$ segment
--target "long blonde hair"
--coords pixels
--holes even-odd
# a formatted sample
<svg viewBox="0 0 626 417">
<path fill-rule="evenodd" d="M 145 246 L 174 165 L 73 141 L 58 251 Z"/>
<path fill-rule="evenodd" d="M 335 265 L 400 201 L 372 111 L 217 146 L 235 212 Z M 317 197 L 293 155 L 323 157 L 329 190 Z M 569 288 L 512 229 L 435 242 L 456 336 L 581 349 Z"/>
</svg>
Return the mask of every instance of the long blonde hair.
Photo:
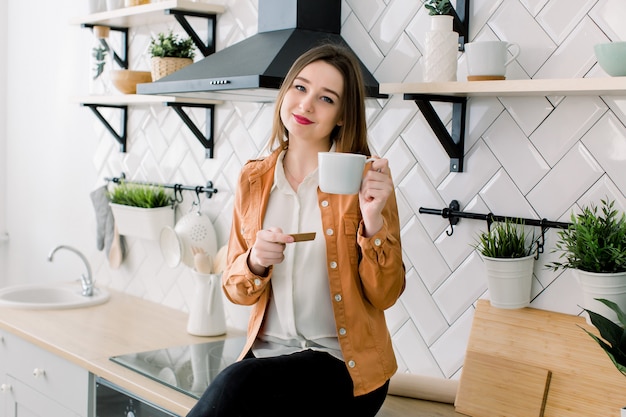
<svg viewBox="0 0 626 417">
<path fill-rule="evenodd" d="M 369 146 L 367 140 L 367 128 L 365 110 L 365 92 L 363 78 L 359 62 L 352 52 L 346 47 L 336 44 L 323 44 L 309 50 L 300 56 L 291 67 L 282 84 L 277 97 L 274 113 L 272 130 L 268 145 L 270 150 L 280 147 L 285 150 L 288 146 L 288 132 L 280 117 L 280 110 L 286 93 L 299 73 L 308 65 L 317 61 L 323 61 L 333 66 L 341 73 L 344 83 L 344 88 L 341 113 L 343 122 L 341 126 L 336 126 L 331 133 L 330 141 L 336 143 L 336 152 L 349 152 L 370 155 Z"/>
</svg>

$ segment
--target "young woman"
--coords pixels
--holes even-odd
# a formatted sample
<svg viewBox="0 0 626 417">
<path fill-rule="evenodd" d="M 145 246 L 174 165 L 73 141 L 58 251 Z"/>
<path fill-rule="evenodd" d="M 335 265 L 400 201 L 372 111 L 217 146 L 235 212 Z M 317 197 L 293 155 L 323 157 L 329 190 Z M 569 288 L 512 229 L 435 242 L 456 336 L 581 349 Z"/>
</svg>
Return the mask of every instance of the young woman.
<svg viewBox="0 0 626 417">
<path fill-rule="evenodd" d="M 188 417 L 375 416 L 386 397 L 389 379 L 396 372 L 397 366 L 383 311 L 395 303 L 405 288 L 405 271 L 402 260 L 399 222 L 393 183 L 387 159 L 376 159 L 365 169 L 359 193 L 355 195 L 333 195 L 319 191 L 317 172 L 318 152 L 348 152 L 370 155 L 367 139 L 363 81 L 358 62 L 349 50 L 335 45 L 323 45 L 306 52 L 293 64 L 278 94 L 272 134 L 268 146 L 272 152 L 265 158 L 248 162 L 243 168 L 239 179 L 228 251 L 228 265 L 223 275 L 223 285 L 228 298 L 234 303 L 253 306 L 248 326 L 247 341 L 239 361 L 223 370 L 210 385 Z M 290 233 L 317 232 L 313 241 L 295 242 Z"/>
</svg>

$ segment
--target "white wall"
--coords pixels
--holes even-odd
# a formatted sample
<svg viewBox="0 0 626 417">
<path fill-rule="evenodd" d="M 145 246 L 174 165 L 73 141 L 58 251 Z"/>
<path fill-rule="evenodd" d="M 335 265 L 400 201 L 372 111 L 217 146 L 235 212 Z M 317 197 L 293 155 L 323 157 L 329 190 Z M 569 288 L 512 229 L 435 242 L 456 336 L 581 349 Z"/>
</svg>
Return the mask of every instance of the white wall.
<svg viewBox="0 0 626 417">
<path fill-rule="evenodd" d="M 272 104 L 225 103 L 217 108 L 215 159 L 205 160 L 202 147 L 171 110 L 159 107 L 133 108 L 130 115 L 129 152 L 121 155 L 115 141 L 89 111 L 70 101 L 70 96 L 86 94 L 90 32 L 67 24 L 68 18 L 85 12 L 78 0 L 37 1 L 38 13 L 32 13 L 34 2 L 8 0 L 8 23 L 9 43 L 7 106 L 8 218 L 11 235 L 8 278 L 16 282 L 75 278 L 83 268 L 71 253 L 48 264 L 45 256 L 55 244 L 71 244 L 88 254 L 99 283 L 187 312 L 194 285 L 187 267 L 170 268 L 164 265 L 157 242 L 128 239 L 127 259 L 119 270 L 109 268 L 104 254 L 95 250 L 95 218 L 88 194 L 107 178 L 124 172 L 132 179 L 200 185 L 211 179 L 220 191 L 202 207 L 215 223 L 220 243 L 227 241 L 233 186 L 242 163 L 260 153 L 270 128 Z M 469 101 L 465 172 L 449 174 L 449 160 L 414 104 L 396 96 L 386 100 L 368 100 L 370 135 L 374 152 L 390 159 L 400 206 L 408 290 L 387 315 L 402 371 L 453 378 L 459 375 L 476 299 L 487 295 L 482 264 L 471 246 L 475 234 L 486 227 L 482 222 L 463 219 L 448 238 L 446 219 L 418 213 L 419 207 L 444 208 L 455 198 L 466 211 L 567 221 L 571 207 L 610 195 L 622 209 L 626 206 L 623 150 L 626 145 L 626 105 L 623 97 L 580 97 L 482 98 Z M 626 40 L 623 22 L 626 16 L 623 0 L 496 0 L 473 0 L 470 39 L 501 39 L 521 43 L 523 53 L 509 69 L 508 78 L 559 78 L 607 76 L 596 64 L 591 45 L 599 41 Z M 428 19 L 420 1 L 412 0 L 344 0 L 342 33 L 380 82 L 420 81 L 422 40 Z M 571 274 L 546 271 L 555 231 L 548 232 L 546 250 L 535 267 L 533 307 L 579 315 L 581 297 Z M 218 50 L 256 33 L 256 0 L 227 1 L 227 12 L 218 18 Z M 144 52 L 151 34 L 177 25 L 171 24 L 131 30 L 131 59 L 134 69 L 148 69 Z M 191 115 L 203 130 L 204 112 L 195 110 Z M 464 77 L 464 56 L 459 57 L 459 79 Z M 437 106 L 446 121 L 450 116 L 447 106 Z M 186 194 L 182 215 L 193 198 Z"/>
<path fill-rule="evenodd" d="M 8 237 L 6 230 L 6 171 L 7 151 L 6 147 L 7 141 L 6 118 L 7 114 L 7 104 L 6 95 L 7 79 L 6 75 L 7 59 L 0 61 L 0 272 L 0 285 L 2 282 L 2 277 L 6 277 L 5 266 L 6 248 L 5 244 Z M 5 51 L 8 43 L 7 34 L 7 5 L 4 1 L 0 6 L 0 48 Z"/>
</svg>

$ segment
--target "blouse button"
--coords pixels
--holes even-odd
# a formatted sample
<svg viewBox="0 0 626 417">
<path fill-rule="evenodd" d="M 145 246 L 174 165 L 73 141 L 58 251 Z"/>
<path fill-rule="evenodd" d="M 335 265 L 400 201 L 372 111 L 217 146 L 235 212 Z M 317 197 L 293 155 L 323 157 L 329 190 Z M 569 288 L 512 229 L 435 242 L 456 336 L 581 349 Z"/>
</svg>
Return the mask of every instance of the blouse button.
<svg viewBox="0 0 626 417">
<path fill-rule="evenodd" d="M 343 336 L 343 334 L 344 336 L 347 332 L 345 328 L 340 328 L 339 331 L 339 335 Z"/>
<path fill-rule="evenodd" d="M 380 246 L 381 244 L 381 240 L 378 238 L 374 240 L 375 247 L 376 246 Z"/>
<path fill-rule="evenodd" d="M 334 297 L 335 301 L 339 302 L 343 299 L 342 298 L 341 294 L 336 294 Z"/>
<path fill-rule="evenodd" d="M 337 267 L 337 262 L 333 261 L 329 263 L 331 264 L 330 265 L 331 269 L 336 269 Z"/>
<path fill-rule="evenodd" d="M 254 285 L 256 286 L 260 286 L 261 284 L 261 280 L 259 278 L 255 278 L 254 281 Z"/>
<path fill-rule="evenodd" d="M 327 228 L 326 233 L 328 236 L 332 236 L 334 233 L 333 229 L 328 229 Z"/>
<path fill-rule="evenodd" d="M 353 360 L 349 360 L 351 361 L 348 361 L 348 365 L 350 368 L 354 368 L 356 365 L 356 364 Z"/>
<path fill-rule="evenodd" d="M 321 206 L 324 207 L 328 207 L 329 204 L 327 200 L 323 200 L 321 203 Z"/>
</svg>

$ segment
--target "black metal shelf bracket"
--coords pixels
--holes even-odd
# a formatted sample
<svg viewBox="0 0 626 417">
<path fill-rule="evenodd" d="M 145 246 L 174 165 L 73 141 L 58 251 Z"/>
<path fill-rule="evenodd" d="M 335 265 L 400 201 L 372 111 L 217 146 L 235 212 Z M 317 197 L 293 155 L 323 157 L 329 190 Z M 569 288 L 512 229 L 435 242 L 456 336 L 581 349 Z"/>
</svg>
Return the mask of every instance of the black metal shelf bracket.
<svg viewBox="0 0 626 417">
<path fill-rule="evenodd" d="M 215 104 L 199 103 L 166 102 L 165 105 L 172 108 L 187 126 L 205 149 L 205 158 L 213 158 L 214 138 L 214 124 Z M 206 132 L 204 133 L 199 129 L 184 110 L 184 107 L 206 108 Z"/>
<path fill-rule="evenodd" d="M 216 34 L 216 14 L 172 9 L 167 9 L 163 12 L 167 14 L 172 14 L 184 30 L 191 38 L 204 57 L 214 53 L 216 48 L 215 46 Z M 187 19 L 188 16 L 202 18 L 207 20 L 208 29 L 206 43 L 202 40 Z"/>
<path fill-rule="evenodd" d="M 450 172 L 463 172 L 464 164 L 464 142 L 466 126 L 466 118 L 467 98 L 463 97 L 429 95 L 421 94 L 404 94 L 404 100 L 414 100 L 439 141 L 450 158 Z M 451 133 L 449 133 L 439 116 L 434 109 L 432 103 L 433 101 L 446 102 L 452 103 L 452 116 Z"/>
<path fill-rule="evenodd" d="M 420 110 L 431 128 L 450 158 L 450 172 L 463 172 L 465 131 L 467 103 L 467 98 L 461 97 L 437 95 L 417 94 L 404 94 L 404 100 L 414 100 Z M 457 6 L 456 10 L 453 9 L 452 14 L 454 18 L 453 25 L 454 30 L 459 34 L 459 50 L 464 52 L 464 46 L 469 38 L 470 0 L 457 0 Z M 432 106 L 432 101 L 439 102 L 445 102 L 452 103 L 452 120 L 451 133 L 448 132 L 441 119 Z"/>
<path fill-rule="evenodd" d="M 456 10 L 453 8 L 452 13 L 454 18 L 453 23 L 453 30 L 459 34 L 459 51 L 464 51 L 464 47 L 465 43 L 469 41 L 469 31 L 470 9 L 470 0 L 457 0 Z"/>
<path fill-rule="evenodd" d="M 567 229 L 573 224 L 566 222 L 562 222 L 550 221 L 546 219 L 533 219 L 495 215 L 492 213 L 484 214 L 460 211 L 460 203 L 456 200 L 452 200 L 447 208 L 440 209 L 436 209 L 420 207 L 418 212 L 422 214 L 439 215 L 449 220 L 450 228 L 446 232 L 447 236 L 452 236 L 454 230 L 454 226 L 458 224 L 460 218 L 463 218 L 486 221 L 488 232 L 493 222 L 503 222 L 507 221 L 523 225 L 541 227 L 541 234 L 537 239 L 537 255 L 544 252 L 545 236 L 546 230 L 550 228 Z"/>
<path fill-rule="evenodd" d="M 112 49 L 108 43 L 106 39 L 99 39 L 102 45 L 106 51 L 112 52 L 114 61 L 118 64 L 120 68 L 125 69 L 129 69 L 128 54 L 129 45 L 128 38 L 128 28 L 122 27 L 118 27 L 105 25 L 87 24 L 82 24 L 82 28 L 89 28 L 93 31 L 93 26 L 105 26 L 110 28 L 108 29 L 118 32 L 120 32 L 121 36 L 122 49 L 120 55 Z"/>
<path fill-rule="evenodd" d="M 127 142 L 127 132 L 128 110 L 128 105 L 112 105 L 100 104 L 82 103 L 83 106 L 89 107 L 96 116 L 102 123 L 120 145 L 120 152 L 126 152 Z M 120 133 L 117 132 L 100 112 L 99 107 L 110 108 L 116 108 L 121 110 Z"/>
</svg>

